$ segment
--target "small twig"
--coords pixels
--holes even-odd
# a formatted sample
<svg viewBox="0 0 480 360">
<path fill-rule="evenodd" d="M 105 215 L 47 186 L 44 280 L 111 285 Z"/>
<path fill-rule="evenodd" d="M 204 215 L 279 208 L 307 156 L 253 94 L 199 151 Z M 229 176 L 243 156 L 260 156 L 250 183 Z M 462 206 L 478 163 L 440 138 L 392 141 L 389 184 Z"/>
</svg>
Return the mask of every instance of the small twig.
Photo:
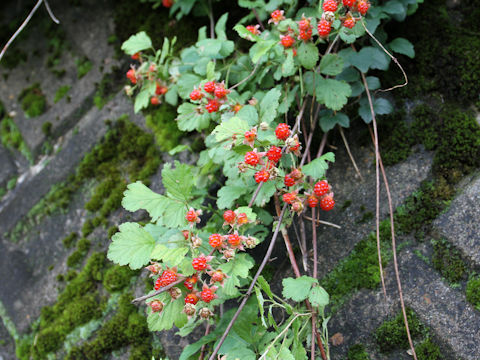
<svg viewBox="0 0 480 360">
<path fill-rule="evenodd" d="M 318 256 L 317 251 L 317 229 L 315 218 L 315 208 L 311 208 L 312 215 L 312 219 L 311 217 L 312 225 L 312 235 L 313 255 L 313 278 L 317 278 L 318 274 L 317 257 Z"/>
<path fill-rule="evenodd" d="M 263 182 L 260 182 L 257 187 L 248 205 L 248 207 L 252 207 L 255 200 L 258 195 L 263 184 Z"/>
<path fill-rule="evenodd" d="M 382 92 L 386 92 L 399 88 L 406 86 L 408 83 L 408 79 L 407 75 L 397 58 L 394 57 L 367 28 L 362 17 L 362 24 L 367 33 L 382 49 L 396 64 L 400 69 L 404 77 L 405 81 L 403 84 L 399 84 L 387 89 L 380 89 L 376 91 Z"/>
<path fill-rule="evenodd" d="M 308 274 L 308 261 L 307 244 L 306 235 L 305 224 L 302 218 L 300 217 L 299 216 L 300 227 L 300 231 L 302 247 L 301 248 L 303 247 L 304 251 L 302 251 L 302 264 L 304 269 Z"/>
<path fill-rule="evenodd" d="M 213 352 L 209 358 L 209 360 L 215 360 L 215 357 L 226 338 L 233 325 L 243 309 L 254 288 L 255 284 L 269 259 L 273 250 L 282 222 L 285 212 L 287 208 L 287 204 L 284 204 L 283 208 L 278 219 L 277 225 L 264 258 L 257 271 L 252 281 L 248 290 L 238 308 L 224 332 Z"/>
<path fill-rule="evenodd" d="M 363 183 L 364 180 L 361 174 L 349 147 L 349 145 L 345 136 L 343 130 L 342 126 L 339 125 L 338 127 L 343 141 L 348 154 L 352 163 L 354 167 L 356 172 L 360 178 Z"/>
<path fill-rule="evenodd" d="M 331 52 L 334 45 L 338 39 L 339 37 L 339 32 L 334 39 L 329 45 L 326 52 L 325 52 L 324 56 L 327 55 Z"/>
<path fill-rule="evenodd" d="M 328 136 L 328 132 L 325 132 L 323 136 L 317 153 L 316 158 L 319 158 L 323 152 L 324 149 L 327 141 Z"/>
<path fill-rule="evenodd" d="M 200 357 L 199 355 L 199 360 L 203 360 L 204 359 L 206 344 L 203 344 L 201 350 Z M 209 323 L 211 322 L 207 322 L 207 324 L 204 336 L 207 336 L 209 333 L 211 324 Z"/>
<path fill-rule="evenodd" d="M 304 214 L 304 218 L 308 220 L 314 220 L 316 223 L 325 225 L 333 227 L 340 229 L 341 229 L 341 226 L 338 225 L 333 223 L 317 219 L 312 219 L 312 218 L 305 215 Z"/>
<path fill-rule="evenodd" d="M 315 360 L 315 342 L 314 340 L 316 328 L 315 323 L 316 322 L 313 316 L 312 317 L 312 323 L 311 340 L 311 350 L 310 348 L 311 353 L 310 358 L 311 360 Z"/>
<path fill-rule="evenodd" d="M 49 15 L 53 22 L 57 23 L 55 24 L 60 24 L 60 21 L 56 18 L 51 9 L 47 0 L 43 0 L 47 11 Z"/>
<path fill-rule="evenodd" d="M 232 90 L 249 80 L 254 74 L 256 71 L 260 63 L 260 61 L 256 63 L 254 68 L 250 74 L 245 78 L 241 80 L 241 81 L 229 88 L 229 90 Z"/>
<path fill-rule="evenodd" d="M 252 12 L 253 12 L 256 18 L 256 19 L 262 30 L 263 32 L 265 29 L 265 28 L 263 24 L 263 23 L 259 17 L 257 12 L 255 8 L 252 8 Z"/>
<path fill-rule="evenodd" d="M 183 277 L 180 277 L 174 282 L 166 286 L 161 288 L 154 292 L 150 294 L 145 295 L 132 300 L 131 303 L 136 304 L 148 299 L 168 290 L 178 284 L 184 281 L 185 277 L 181 276 Z"/>
<path fill-rule="evenodd" d="M 215 32 L 214 30 L 215 26 L 214 22 L 213 11 L 212 7 L 211 0 L 209 0 L 208 3 L 208 12 L 210 23 L 210 37 L 211 39 L 215 39 Z"/>
</svg>

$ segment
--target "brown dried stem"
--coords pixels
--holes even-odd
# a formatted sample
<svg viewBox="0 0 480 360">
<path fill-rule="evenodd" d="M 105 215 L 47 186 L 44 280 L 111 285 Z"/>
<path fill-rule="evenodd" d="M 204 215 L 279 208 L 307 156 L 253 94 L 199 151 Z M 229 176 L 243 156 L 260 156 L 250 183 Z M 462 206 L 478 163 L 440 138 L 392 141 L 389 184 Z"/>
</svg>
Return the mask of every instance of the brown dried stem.
<svg viewBox="0 0 480 360">
<path fill-rule="evenodd" d="M 360 177 L 361 181 L 365 181 L 364 180 L 360 172 L 358 167 L 352 154 L 347 140 L 344 134 L 344 132 L 342 126 L 339 125 L 338 127 L 343 141 L 348 154 L 351 161 L 358 176 Z"/>
</svg>

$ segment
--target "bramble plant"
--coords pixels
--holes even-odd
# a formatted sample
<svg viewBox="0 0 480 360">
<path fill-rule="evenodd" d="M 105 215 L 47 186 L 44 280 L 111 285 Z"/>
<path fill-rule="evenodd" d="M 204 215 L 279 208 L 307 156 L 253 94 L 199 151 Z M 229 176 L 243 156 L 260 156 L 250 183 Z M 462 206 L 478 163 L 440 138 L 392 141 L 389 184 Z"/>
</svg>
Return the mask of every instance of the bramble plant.
<svg viewBox="0 0 480 360">
<path fill-rule="evenodd" d="M 396 0 L 380 5 L 363 0 L 328 0 L 298 9 L 296 1 L 239 1 L 239 6 L 253 10 L 233 28 L 250 45 L 247 53 L 235 50 L 234 42 L 226 37 L 227 13 L 211 26 L 209 38 L 206 27 L 199 28 L 197 44 L 174 52 L 175 39 L 164 39 L 162 50 L 155 50 L 147 33 L 141 32 L 129 38 L 121 47 L 136 62 L 125 74 L 131 83 L 125 89 L 128 96 L 135 96 L 135 111 L 167 103 L 178 107 L 177 123 L 180 130 L 201 132 L 205 145 L 194 166 L 180 163 L 165 164 L 161 173 L 165 194 L 155 193 L 140 182 L 129 184 L 121 204 L 128 211 L 146 210 L 151 218 L 147 225 L 129 222 L 120 225 L 109 248 L 108 259 L 136 270 L 146 266 L 155 289 L 134 302 L 146 301 L 150 331 L 166 330 L 176 326 L 182 336 L 188 335 L 195 327 L 207 322 L 205 337 L 183 349 L 181 359 L 189 359 L 199 353 L 215 358 L 217 353 L 229 358 L 255 359 L 260 358 L 305 359 L 309 353 L 329 359 L 327 306 L 330 298 L 317 281 L 316 230 L 322 212 L 335 209 L 334 188 L 326 179 L 326 171 L 335 158 L 333 153 L 323 153 L 328 132 L 335 127 L 348 127 L 355 113 L 368 124 L 377 115 L 392 112 L 392 104 L 386 98 L 372 98 L 369 91 L 381 88 L 379 77 L 365 75 L 370 69 L 387 70 L 393 58 L 387 50 L 414 57 L 413 46 L 404 38 L 397 38 L 383 46 L 376 39 L 388 39 L 381 23 L 393 19 L 401 21 L 416 9 L 418 0 Z M 283 278 L 283 299 L 272 292 L 268 283 L 260 274 L 269 258 L 279 232 L 283 237 L 296 278 Z M 309 276 L 301 274 L 286 230 L 293 221 L 302 221 L 311 211 L 313 239 L 313 272 L 305 260 L 304 269 Z M 213 14 L 205 1 L 163 1 L 163 5 L 181 17 L 198 8 L 207 9 L 212 20 Z M 255 262 L 247 251 L 268 238 L 271 243 L 255 275 L 251 273 Z M 223 312 L 223 303 L 233 299 L 243 299 L 238 308 Z M 271 201 L 275 205 L 275 215 L 264 209 Z M 313 153 L 311 147 L 323 135 L 318 151 Z M 172 153 L 186 150 L 189 146 L 179 145 Z M 307 245 L 303 238 L 302 253 L 306 259 Z M 371 35 L 372 43 L 361 37 L 367 32 Z M 278 310 L 284 313 L 284 321 L 279 321 Z M 253 291 L 257 299 L 248 299 Z M 214 196 L 216 202 L 206 201 Z"/>
</svg>

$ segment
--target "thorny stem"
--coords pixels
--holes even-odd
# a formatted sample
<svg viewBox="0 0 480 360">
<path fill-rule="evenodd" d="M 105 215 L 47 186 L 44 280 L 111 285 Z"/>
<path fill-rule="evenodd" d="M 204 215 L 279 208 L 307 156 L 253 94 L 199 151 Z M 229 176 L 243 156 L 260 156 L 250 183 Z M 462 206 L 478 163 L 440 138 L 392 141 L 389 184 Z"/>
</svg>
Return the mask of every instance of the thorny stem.
<svg viewBox="0 0 480 360">
<path fill-rule="evenodd" d="M 283 208 L 279 216 L 277 224 L 268 248 L 263 260 L 258 269 L 251 283 L 249 288 L 244 297 L 237 310 L 224 332 L 213 352 L 209 358 L 209 360 L 215 360 L 215 357 L 226 338 L 233 325 L 237 319 L 239 315 L 243 309 L 248 299 L 252 292 L 257 280 L 264 268 L 270 257 L 274 247 L 282 222 L 285 212 L 287 208 L 287 204 L 284 204 Z"/>
<path fill-rule="evenodd" d="M 184 281 L 186 277 L 181 276 L 174 282 L 166 286 L 161 288 L 150 294 L 145 295 L 137 298 L 131 301 L 131 303 L 136 304 L 148 299 L 168 290 L 178 284 Z"/>
<path fill-rule="evenodd" d="M 354 167 L 356 172 L 360 178 L 363 183 L 364 180 L 358 168 L 354 158 L 350 150 L 350 148 L 346 138 L 344 134 L 342 126 L 339 125 L 339 130 L 346 149 L 352 163 Z"/>
</svg>

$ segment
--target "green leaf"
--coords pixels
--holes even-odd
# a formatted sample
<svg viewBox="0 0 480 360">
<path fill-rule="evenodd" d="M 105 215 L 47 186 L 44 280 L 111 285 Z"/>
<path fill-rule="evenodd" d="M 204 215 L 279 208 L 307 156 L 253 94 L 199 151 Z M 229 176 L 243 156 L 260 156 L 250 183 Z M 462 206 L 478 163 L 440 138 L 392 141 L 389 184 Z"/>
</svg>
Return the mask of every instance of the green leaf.
<svg viewBox="0 0 480 360">
<path fill-rule="evenodd" d="M 266 206 L 264 205 L 269 202 L 276 190 L 275 185 L 273 181 L 269 181 L 269 182 L 263 184 L 254 202 L 254 205 L 261 207 Z"/>
<path fill-rule="evenodd" d="M 283 346 L 278 353 L 277 357 L 278 359 L 287 360 L 297 360 L 286 346 Z"/>
<path fill-rule="evenodd" d="M 273 46 L 276 45 L 277 42 L 273 40 L 263 40 L 258 42 L 250 48 L 249 54 L 252 61 L 255 64 L 259 61 L 261 57 L 268 53 Z"/>
<path fill-rule="evenodd" d="M 302 42 L 298 48 L 297 53 L 297 57 L 301 65 L 307 69 L 313 69 L 317 63 L 319 58 L 319 53 L 318 49 L 314 44 L 310 42 L 306 43 L 307 42 Z"/>
<path fill-rule="evenodd" d="M 268 328 L 267 324 L 265 320 L 264 313 L 264 299 L 260 288 L 256 286 L 255 287 L 255 292 L 258 304 L 258 309 L 259 307 L 261 317 L 262 325 L 266 328 Z"/>
<path fill-rule="evenodd" d="M 220 125 L 216 126 L 212 133 L 215 135 L 216 140 L 220 142 L 225 140 L 230 139 L 235 135 L 241 137 L 247 131 L 251 129 L 246 121 L 236 116 L 224 121 Z"/>
<path fill-rule="evenodd" d="M 231 260 L 221 265 L 220 264 L 220 269 L 225 273 L 231 276 L 246 278 L 248 277 L 249 271 L 254 265 L 254 261 L 251 256 L 245 253 L 239 253 Z"/>
<path fill-rule="evenodd" d="M 338 124 L 341 126 L 346 128 L 349 127 L 349 118 L 346 114 L 342 113 L 339 112 L 334 114 L 332 111 L 326 110 L 327 111 L 322 111 L 320 114 L 320 125 L 323 132 L 326 132 L 332 129 Z"/>
<path fill-rule="evenodd" d="M 165 37 L 164 40 L 163 44 L 159 61 L 160 64 L 163 64 L 164 61 L 169 52 L 170 45 L 169 42 L 168 38 Z"/>
<path fill-rule="evenodd" d="M 328 168 L 328 164 L 327 161 L 333 162 L 335 161 L 335 157 L 334 153 L 330 152 L 323 155 L 319 158 L 313 160 L 307 165 L 303 166 L 302 171 L 305 175 L 312 177 L 314 179 L 319 179 L 324 177 L 325 173 Z"/>
<path fill-rule="evenodd" d="M 187 225 L 185 217 L 187 211 L 185 204 L 176 200 L 168 198 L 165 198 L 165 209 L 162 215 L 159 220 L 165 227 L 173 228 Z"/>
<path fill-rule="evenodd" d="M 228 19 L 228 13 L 224 13 L 216 22 L 215 28 L 215 32 L 216 34 L 218 39 L 222 40 L 226 40 L 227 39 L 225 29 L 226 31 L 226 23 Z"/>
<path fill-rule="evenodd" d="M 155 242 L 151 235 L 136 223 L 127 222 L 120 225 L 119 230 L 112 238 L 112 242 L 109 247 L 107 255 L 108 259 L 120 265 L 129 265 L 131 269 L 139 269 L 145 265 L 150 261 L 150 256 L 155 244 Z"/>
<path fill-rule="evenodd" d="M 176 300 L 168 302 L 168 300 L 161 313 L 153 313 L 149 308 L 148 313 L 147 322 L 150 331 L 161 331 L 170 329 L 174 326 L 181 327 L 187 323 L 188 319 L 185 313 L 182 312 L 184 305 L 184 301 L 182 301 L 182 296 Z"/>
<path fill-rule="evenodd" d="M 194 176 L 192 172 L 192 167 L 186 164 L 183 164 L 175 160 L 175 169 L 172 169 L 170 163 L 166 163 L 162 171 L 162 182 L 167 192 L 167 194 L 176 199 L 183 201 L 188 201 L 192 197 L 191 193 L 194 182 Z"/>
<path fill-rule="evenodd" d="M 217 193 L 217 205 L 219 209 L 224 209 L 231 208 L 236 200 L 244 194 L 248 192 L 248 188 L 246 186 L 226 185 L 221 188 Z"/>
<path fill-rule="evenodd" d="M 273 299 L 273 294 L 271 290 L 270 286 L 263 276 L 261 275 L 260 275 L 257 280 L 257 282 L 260 286 L 263 291 L 268 295 L 270 299 Z"/>
<path fill-rule="evenodd" d="M 127 189 L 124 193 L 124 197 L 122 201 L 122 206 L 129 211 L 134 212 L 140 209 L 143 209 L 147 211 L 154 222 L 162 215 L 165 210 L 166 202 L 166 197 L 156 193 L 151 190 L 139 181 L 128 185 Z"/>
<path fill-rule="evenodd" d="M 208 127 L 210 123 L 210 118 L 209 114 L 205 112 L 200 115 L 197 111 L 197 105 L 190 103 L 186 102 L 181 105 L 177 108 L 178 114 L 177 118 L 178 122 L 178 128 L 183 131 L 191 131 L 195 130 L 200 131 Z"/>
<path fill-rule="evenodd" d="M 341 57 L 335 54 L 326 54 L 322 59 L 320 63 L 320 72 L 326 75 L 329 75 L 334 76 L 340 74 L 343 70 L 344 61 Z"/>
<path fill-rule="evenodd" d="M 342 27 L 339 32 L 339 37 L 340 35 L 341 40 L 348 44 L 354 43 L 356 39 L 355 33 L 354 35 L 352 31 L 352 30 Z"/>
<path fill-rule="evenodd" d="M 351 93 L 351 88 L 349 84 L 345 82 L 332 79 L 325 79 L 321 78 L 316 87 L 316 93 L 318 98 L 320 102 L 324 103 L 326 107 L 332 110 L 337 111 L 342 109 L 345 104 L 346 104 Z"/>
<path fill-rule="evenodd" d="M 180 153 L 186 150 L 191 150 L 190 146 L 182 144 L 176 146 L 167 153 L 172 156 L 178 153 Z"/>
<path fill-rule="evenodd" d="M 261 121 L 270 124 L 275 118 L 277 114 L 277 110 L 279 105 L 279 99 L 281 95 L 280 89 L 273 88 L 263 97 L 260 103 L 260 117 Z"/>
<path fill-rule="evenodd" d="M 126 54 L 131 55 L 146 49 L 152 48 L 152 43 L 148 35 L 143 31 L 142 31 L 134 35 L 133 35 L 122 44 L 121 48 Z"/>
<path fill-rule="evenodd" d="M 238 35 L 244 39 L 255 42 L 263 40 L 257 35 L 255 35 L 248 31 L 245 26 L 238 24 L 233 28 L 238 34 Z"/>
<path fill-rule="evenodd" d="M 390 0 L 383 5 L 383 11 L 387 13 L 392 15 L 397 14 L 402 14 L 406 11 L 404 5 L 398 1 L 396 0 Z"/>
<path fill-rule="evenodd" d="M 282 76 L 284 77 L 288 77 L 294 74 L 295 72 L 294 62 L 293 57 L 293 51 L 289 49 L 285 52 L 287 52 L 287 56 L 281 67 Z"/>
<path fill-rule="evenodd" d="M 141 90 L 138 94 L 135 99 L 134 110 L 135 113 L 137 113 L 142 109 L 148 107 L 150 103 L 150 98 L 155 92 L 156 86 L 155 82 L 151 81 L 143 85 L 142 89 Z"/>
<path fill-rule="evenodd" d="M 243 207 L 239 207 L 236 209 L 238 213 L 244 213 L 246 214 L 249 221 L 254 222 L 256 221 L 257 217 L 257 216 L 253 211 L 251 207 L 245 206 L 241 206 Z"/>
<path fill-rule="evenodd" d="M 210 334 L 202 337 L 196 342 L 192 344 L 187 345 L 183 350 L 180 356 L 179 360 L 188 360 L 195 354 L 199 351 L 203 345 L 216 340 L 218 336 L 217 334 L 212 333 Z"/>
<path fill-rule="evenodd" d="M 329 304 L 329 295 L 323 287 L 319 286 L 314 286 L 311 290 L 308 297 L 311 304 L 315 307 L 319 307 L 323 308 Z"/>
<path fill-rule="evenodd" d="M 167 266 L 172 267 L 179 265 L 182 261 L 189 250 L 189 248 L 185 247 L 169 248 L 162 244 L 157 244 L 153 250 L 151 254 L 151 258 L 163 261 Z"/>
<path fill-rule="evenodd" d="M 390 62 L 390 58 L 381 50 L 375 47 L 363 47 L 359 52 L 350 54 L 348 61 L 362 72 L 365 73 L 370 69 L 387 70 Z"/>
<path fill-rule="evenodd" d="M 210 81 L 215 80 L 215 62 L 211 61 L 209 61 L 206 68 L 206 79 Z"/>
<path fill-rule="evenodd" d="M 310 290 L 313 284 L 318 282 L 317 280 L 311 277 L 306 276 L 302 276 L 296 279 L 290 278 L 286 278 L 282 280 L 283 289 L 282 293 L 285 298 L 295 300 L 293 301 L 299 302 L 305 300 L 309 296 Z"/>
<path fill-rule="evenodd" d="M 236 115 L 238 117 L 244 120 L 251 126 L 257 125 L 258 123 L 258 113 L 255 107 L 251 105 L 244 105 L 239 111 Z"/>
<path fill-rule="evenodd" d="M 189 98 L 189 96 L 194 87 L 199 84 L 202 79 L 199 77 L 195 75 L 190 73 L 185 73 L 187 74 L 182 74 L 179 79 L 177 84 L 178 86 L 178 92 L 180 96 L 181 97 L 185 99 Z"/>
<path fill-rule="evenodd" d="M 392 51 L 405 55 L 411 58 L 415 58 L 415 52 L 414 47 L 407 39 L 401 38 L 397 38 L 388 44 L 388 45 Z"/>
<path fill-rule="evenodd" d="M 393 107 L 390 102 L 386 99 L 382 98 L 376 98 L 372 100 L 373 104 L 373 107 L 375 115 L 382 115 L 391 113 L 393 111 Z M 360 101 L 359 114 L 366 123 L 370 123 L 372 120 L 371 110 L 369 104 L 368 99 L 364 97 Z"/>
</svg>

